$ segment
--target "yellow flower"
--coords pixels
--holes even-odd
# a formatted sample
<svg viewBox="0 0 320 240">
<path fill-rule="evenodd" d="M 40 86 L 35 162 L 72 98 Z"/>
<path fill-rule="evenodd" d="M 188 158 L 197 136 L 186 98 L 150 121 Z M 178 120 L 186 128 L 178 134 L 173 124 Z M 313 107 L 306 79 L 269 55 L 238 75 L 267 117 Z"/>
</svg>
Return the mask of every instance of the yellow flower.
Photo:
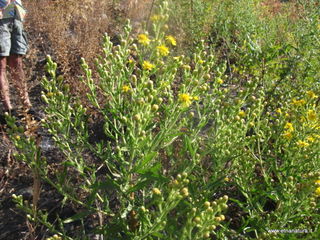
<svg viewBox="0 0 320 240">
<path fill-rule="evenodd" d="M 306 139 L 307 141 L 312 143 L 313 142 L 315 141 L 315 138 L 311 136 L 308 136 Z"/>
<path fill-rule="evenodd" d="M 225 82 L 220 78 L 218 78 L 217 81 L 218 84 L 223 84 Z"/>
<path fill-rule="evenodd" d="M 166 41 L 172 45 L 172 46 L 176 46 L 176 39 L 171 35 L 169 35 L 165 37 Z"/>
<path fill-rule="evenodd" d="M 280 114 L 282 113 L 282 110 L 279 108 L 277 108 L 276 111 L 279 115 Z"/>
<path fill-rule="evenodd" d="M 154 195 L 161 195 L 161 191 L 157 188 L 153 188 L 152 191 Z"/>
<path fill-rule="evenodd" d="M 315 111 L 313 110 L 308 110 L 307 115 L 308 120 L 313 121 L 315 121 L 317 119 L 317 115 Z"/>
<path fill-rule="evenodd" d="M 146 70 L 150 71 L 151 70 L 155 68 L 155 65 L 151 63 L 148 61 L 144 61 L 142 65 L 143 69 Z"/>
<path fill-rule="evenodd" d="M 293 135 L 292 136 L 292 132 L 288 131 L 285 131 L 282 135 L 284 138 L 289 140 L 292 139 Z"/>
<path fill-rule="evenodd" d="M 284 127 L 286 130 L 287 128 L 289 132 L 293 132 L 294 130 L 293 124 L 289 122 L 287 122 Z"/>
<path fill-rule="evenodd" d="M 242 118 L 246 117 L 246 113 L 243 111 L 241 111 L 237 114 Z"/>
<path fill-rule="evenodd" d="M 191 102 L 192 98 L 190 95 L 189 95 L 185 93 L 181 93 L 183 94 L 179 94 L 179 99 L 182 104 L 183 107 L 189 107 L 191 105 L 192 101 Z"/>
<path fill-rule="evenodd" d="M 307 102 L 303 99 L 299 100 L 293 99 L 292 102 L 293 105 L 297 106 L 301 106 L 305 104 Z"/>
<path fill-rule="evenodd" d="M 153 22 L 158 21 L 163 17 L 161 15 L 154 15 L 151 17 L 151 21 L 155 21 Z"/>
<path fill-rule="evenodd" d="M 169 48 L 164 45 L 159 45 L 161 46 L 157 46 L 157 50 L 159 54 L 163 56 L 167 56 L 169 53 Z"/>
<path fill-rule="evenodd" d="M 303 148 L 308 147 L 310 144 L 304 141 L 299 140 L 296 144 L 297 144 L 298 147 Z"/>
<path fill-rule="evenodd" d="M 126 93 L 130 91 L 130 87 L 128 85 L 124 85 L 123 87 L 122 85 L 122 92 Z"/>
<path fill-rule="evenodd" d="M 194 100 L 197 101 L 199 100 L 199 97 L 197 96 L 195 96 L 191 98 Z"/>
<path fill-rule="evenodd" d="M 138 42 L 143 45 L 148 45 L 150 42 L 151 41 L 146 34 L 139 34 L 138 37 Z"/>
<path fill-rule="evenodd" d="M 320 185 L 320 179 L 319 179 L 315 181 L 315 185 Z"/>
<path fill-rule="evenodd" d="M 224 179 L 225 182 L 230 182 L 230 178 L 226 177 Z"/>
<path fill-rule="evenodd" d="M 312 91 L 307 91 L 306 93 L 309 98 L 313 99 L 314 98 L 318 98 L 318 96 Z"/>
<path fill-rule="evenodd" d="M 320 187 L 318 187 L 315 191 L 315 195 L 319 197 L 320 195 Z"/>
</svg>

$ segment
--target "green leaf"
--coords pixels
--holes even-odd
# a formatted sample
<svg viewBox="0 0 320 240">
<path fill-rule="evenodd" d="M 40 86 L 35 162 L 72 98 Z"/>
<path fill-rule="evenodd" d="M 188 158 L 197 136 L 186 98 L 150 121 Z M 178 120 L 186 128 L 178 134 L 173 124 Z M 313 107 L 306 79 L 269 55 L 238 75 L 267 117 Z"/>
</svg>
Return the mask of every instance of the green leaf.
<svg viewBox="0 0 320 240">
<path fill-rule="evenodd" d="M 90 186 L 90 188 L 94 189 L 96 191 L 102 189 L 116 189 L 120 191 L 121 189 L 119 184 L 115 181 L 109 178 L 107 178 L 106 181 L 101 182 L 97 182 Z"/>
<path fill-rule="evenodd" d="M 71 223 L 78 220 L 82 219 L 89 215 L 93 213 L 92 211 L 86 210 L 88 211 L 83 211 L 76 214 L 71 217 L 64 220 L 63 223 L 68 224 L 66 223 Z"/>
<path fill-rule="evenodd" d="M 66 161 L 62 164 L 64 164 L 64 166 L 69 167 L 76 167 L 76 163 L 70 161 Z"/>
<path fill-rule="evenodd" d="M 146 179 L 136 184 L 132 187 L 129 189 L 128 189 L 127 193 L 129 193 L 137 191 L 141 189 L 142 189 L 148 185 L 150 185 L 150 180 L 148 179 Z"/>
<path fill-rule="evenodd" d="M 158 239 L 166 239 L 166 237 L 162 234 L 158 232 L 155 232 L 150 235 L 160 238 Z"/>
<path fill-rule="evenodd" d="M 136 172 L 140 173 L 146 170 L 145 167 L 148 166 L 148 165 L 154 158 L 157 154 L 158 153 L 153 151 L 149 153 L 148 153 L 142 161 L 137 165 L 133 168 L 132 172 Z"/>
<path fill-rule="evenodd" d="M 148 169 L 144 172 L 137 172 L 141 174 L 140 180 L 141 179 L 143 179 L 129 189 L 128 189 L 127 193 L 129 193 L 137 191 L 144 188 L 145 187 L 152 184 L 154 182 L 163 183 L 168 181 L 168 179 L 160 174 L 161 164 L 159 163 L 158 163 L 152 167 Z"/>
<path fill-rule="evenodd" d="M 137 173 L 147 176 L 159 177 L 160 176 L 159 173 L 161 168 L 161 164 L 162 163 L 158 162 L 153 166 L 151 167 L 146 169 L 144 168 L 145 169 L 140 169 L 136 171 Z"/>
</svg>

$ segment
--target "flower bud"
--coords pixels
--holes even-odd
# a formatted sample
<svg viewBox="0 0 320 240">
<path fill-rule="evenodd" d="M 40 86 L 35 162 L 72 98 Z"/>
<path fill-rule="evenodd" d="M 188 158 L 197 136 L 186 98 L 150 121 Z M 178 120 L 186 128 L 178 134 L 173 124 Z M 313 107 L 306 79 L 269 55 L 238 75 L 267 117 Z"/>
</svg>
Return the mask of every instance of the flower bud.
<svg viewBox="0 0 320 240">
<path fill-rule="evenodd" d="M 152 191 L 153 194 L 156 195 L 161 195 L 161 191 L 157 188 L 153 188 Z"/>
<path fill-rule="evenodd" d="M 192 220 L 196 223 L 200 223 L 201 222 L 201 218 L 198 216 L 196 217 Z"/>
<path fill-rule="evenodd" d="M 215 225 L 211 225 L 210 227 L 209 225 L 209 230 L 213 231 L 217 228 L 216 227 Z"/>
<path fill-rule="evenodd" d="M 187 197 L 189 195 L 188 188 L 183 188 L 180 190 L 180 194 L 184 197 Z"/>
<path fill-rule="evenodd" d="M 132 75 L 132 83 L 135 84 L 137 83 L 137 76 L 136 75 Z"/>
<path fill-rule="evenodd" d="M 212 207 L 208 207 L 207 210 L 209 213 L 213 213 L 213 208 Z"/>
<path fill-rule="evenodd" d="M 152 107 L 152 111 L 158 111 L 159 107 L 159 105 L 155 104 L 153 104 Z"/>
<path fill-rule="evenodd" d="M 208 231 L 204 233 L 203 237 L 205 238 L 209 238 L 210 236 L 210 232 Z"/>
<path fill-rule="evenodd" d="M 189 179 L 184 179 L 183 182 L 185 184 L 189 184 L 190 180 L 189 182 Z"/>
<path fill-rule="evenodd" d="M 222 210 L 224 210 L 228 208 L 228 205 L 226 204 L 222 204 L 222 207 L 221 205 Z"/>
<path fill-rule="evenodd" d="M 41 99 L 46 103 L 48 104 L 49 102 L 46 96 L 43 94 L 42 96 L 41 94 Z"/>
<path fill-rule="evenodd" d="M 209 201 L 206 201 L 204 204 L 205 208 L 209 208 L 211 205 Z"/>
<path fill-rule="evenodd" d="M 135 114 L 133 117 L 134 120 L 139 121 L 141 120 L 141 118 L 140 114 Z"/>
</svg>

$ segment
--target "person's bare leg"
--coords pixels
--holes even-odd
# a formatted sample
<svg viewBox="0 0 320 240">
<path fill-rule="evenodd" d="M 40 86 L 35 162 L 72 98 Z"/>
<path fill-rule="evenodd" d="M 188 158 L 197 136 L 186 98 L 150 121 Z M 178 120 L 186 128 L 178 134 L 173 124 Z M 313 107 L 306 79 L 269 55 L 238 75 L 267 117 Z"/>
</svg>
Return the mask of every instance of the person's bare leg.
<svg viewBox="0 0 320 240">
<path fill-rule="evenodd" d="M 9 84 L 6 75 L 7 57 L 0 57 L 0 85 L 1 99 L 3 103 L 4 111 L 9 111 L 13 108 L 12 107 L 10 99 Z"/>
<path fill-rule="evenodd" d="M 29 109 L 33 106 L 32 105 L 29 98 L 28 90 L 24 73 L 23 66 L 22 56 L 20 55 L 14 54 L 9 56 L 8 61 L 9 66 L 9 70 L 11 74 L 13 82 L 15 85 L 18 91 L 23 104 L 24 109 Z"/>
</svg>

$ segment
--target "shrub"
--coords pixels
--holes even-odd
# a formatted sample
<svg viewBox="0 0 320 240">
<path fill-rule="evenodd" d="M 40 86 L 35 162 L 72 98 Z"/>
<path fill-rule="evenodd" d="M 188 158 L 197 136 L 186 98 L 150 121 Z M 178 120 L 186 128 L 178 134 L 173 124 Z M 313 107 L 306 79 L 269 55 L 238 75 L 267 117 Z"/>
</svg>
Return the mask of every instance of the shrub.
<svg viewBox="0 0 320 240">
<path fill-rule="evenodd" d="M 296 239 L 312 239 L 318 237 L 319 173 L 319 140 L 320 132 L 318 66 L 317 55 L 320 45 L 316 37 L 319 32 L 319 21 L 309 4 L 302 4 L 304 11 L 294 27 L 290 25 L 292 16 L 284 12 L 267 21 L 262 13 L 260 1 L 217 1 L 215 6 L 221 10 L 214 16 L 212 29 L 216 31 L 211 42 L 198 41 L 187 55 L 180 55 L 179 40 L 167 32 L 168 11 L 174 2 L 165 2 L 155 7 L 151 28 L 132 36 L 130 25 L 127 25 L 116 46 L 108 35 L 104 35 L 101 53 L 94 61 L 96 67 L 91 67 L 83 57 L 81 63 L 84 74 L 77 82 L 86 86 L 85 105 L 83 97 L 72 94 L 69 86 L 62 75 L 57 72 L 57 64 L 48 56 L 46 68 L 49 76 L 42 81 L 44 90 L 42 98 L 46 105 L 47 118 L 42 121 L 42 126 L 49 131 L 57 147 L 64 157 L 52 173 L 41 151 L 29 121 L 25 128 L 16 126 L 13 118 L 8 117 L 9 134 L 18 151 L 15 156 L 29 164 L 33 170 L 36 181 L 40 177 L 63 196 L 62 203 L 73 207 L 74 213 L 70 216 L 52 218 L 45 209 L 37 208 L 35 199 L 32 207 L 19 196 L 14 196 L 18 206 L 26 211 L 31 221 L 44 225 L 55 238 L 76 239 L 89 238 L 94 234 L 101 235 L 108 239 L 200 239 L 208 238 L 225 239 L 287 239 L 289 235 Z M 67 226 L 72 223 L 77 226 L 77 231 L 70 231 Z M 93 129 L 93 124 L 103 133 L 99 135 Z"/>
</svg>

